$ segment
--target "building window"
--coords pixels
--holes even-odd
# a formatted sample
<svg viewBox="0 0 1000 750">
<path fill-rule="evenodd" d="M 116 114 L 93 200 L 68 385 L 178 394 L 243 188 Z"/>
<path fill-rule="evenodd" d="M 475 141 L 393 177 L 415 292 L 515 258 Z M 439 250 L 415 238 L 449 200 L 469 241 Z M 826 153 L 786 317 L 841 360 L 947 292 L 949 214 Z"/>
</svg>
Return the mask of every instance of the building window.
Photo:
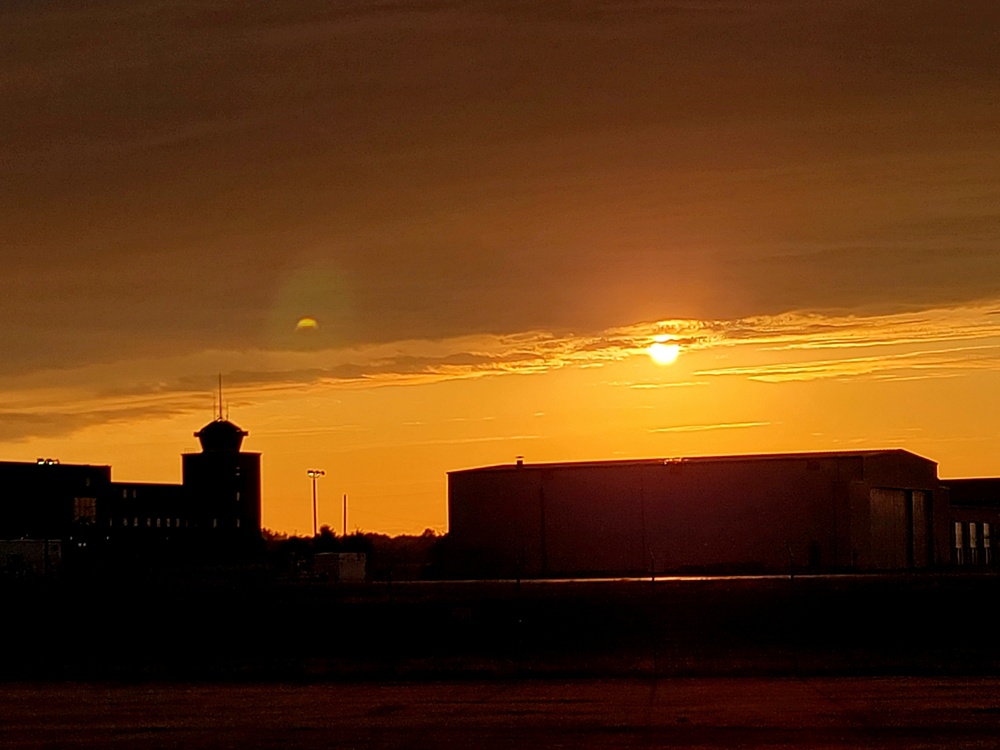
<svg viewBox="0 0 1000 750">
<path fill-rule="evenodd" d="M 969 562 L 972 566 L 978 564 L 978 551 L 977 524 L 974 522 L 969 522 L 968 526 L 969 536 L 969 550 L 970 548 Z"/>
<path fill-rule="evenodd" d="M 988 565 L 992 564 L 991 545 L 991 536 L 990 538 L 991 527 L 990 523 L 984 521 L 982 530 L 983 542 L 983 560 L 984 564 Z"/>
<path fill-rule="evenodd" d="M 171 527 L 171 520 L 172 519 L 168 518 L 166 520 L 166 527 L 169 528 Z"/>
<path fill-rule="evenodd" d="M 138 521 L 139 521 L 138 517 L 134 517 L 133 522 L 133 527 L 138 527 Z"/>
<path fill-rule="evenodd" d="M 236 519 L 236 528 L 240 528 L 240 519 Z"/>
<path fill-rule="evenodd" d="M 147 516 L 146 522 L 147 528 L 153 527 L 152 526 L 152 519 L 148 517 Z"/>
<path fill-rule="evenodd" d="M 212 526 L 213 528 L 217 528 L 218 524 L 218 519 L 213 519 L 213 523 Z"/>
<path fill-rule="evenodd" d="M 954 563 L 958 565 L 964 565 L 964 560 L 963 526 L 961 522 L 954 522 Z"/>
<path fill-rule="evenodd" d="M 74 498 L 73 506 L 74 510 L 74 522 L 82 524 L 93 524 L 96 520 L 96 498 Z"/>
<path fill-rule="evenodd" d="M 127 498 L 128 497 L 128 493 L 127 489 L 123 488 L 122 491 L 122 496 L 123 498 Z"/>
</svg>

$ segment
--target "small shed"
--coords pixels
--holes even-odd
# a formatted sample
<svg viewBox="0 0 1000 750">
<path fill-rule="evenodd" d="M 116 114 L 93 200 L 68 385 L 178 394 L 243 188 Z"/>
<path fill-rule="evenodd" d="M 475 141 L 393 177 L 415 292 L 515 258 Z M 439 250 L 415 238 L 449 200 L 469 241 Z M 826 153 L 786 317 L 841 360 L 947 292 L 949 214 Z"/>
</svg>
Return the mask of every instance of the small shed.
<svg viewBox="0 0 1000 750">
<path fill-rule="evenodd" d="M 314 560 L 314 573 L 331 581 L 340 582 L 362 582 L 366 580 L 366 553 L 346 552 L 325 552 L 316 554 Z"/>
</svg>

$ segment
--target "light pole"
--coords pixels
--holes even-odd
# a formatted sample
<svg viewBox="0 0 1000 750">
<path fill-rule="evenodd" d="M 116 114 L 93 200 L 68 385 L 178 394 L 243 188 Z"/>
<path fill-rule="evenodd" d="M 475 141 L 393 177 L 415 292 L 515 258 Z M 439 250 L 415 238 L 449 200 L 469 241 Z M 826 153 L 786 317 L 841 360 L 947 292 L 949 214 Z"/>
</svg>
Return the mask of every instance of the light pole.
<svg viewBox="0 0 1000 750">
<path fill-rule="evenodd" d="M 317 469 L 307 469 L 307 476 L 311 477 L 312 485 L 312 499 L 313 521 L 313 528 L 314 536 L 315 538 L 318 532 L 317 525 L 317 482 L 318 478 L 325 475 L 325 471 Z"/>
</svg>

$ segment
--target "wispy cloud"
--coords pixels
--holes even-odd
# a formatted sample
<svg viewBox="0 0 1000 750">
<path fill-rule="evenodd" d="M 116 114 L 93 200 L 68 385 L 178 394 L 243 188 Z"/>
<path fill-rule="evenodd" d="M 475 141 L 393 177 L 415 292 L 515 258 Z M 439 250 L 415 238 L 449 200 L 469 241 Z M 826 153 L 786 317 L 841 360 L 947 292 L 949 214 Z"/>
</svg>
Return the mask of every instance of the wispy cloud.
<svg viewBox="0 0 1000 750">
<path fill-rule="evenodd" d="M 798 381 L 831 378 L 856 378 L 867 377 L 880 379 L 907 380 L 958 376 L 962 371 L 977 370 L 1000 370 L 1000 345 L 987 347 L 962 347 L 943 350 L 891 353 L 880 356 L 855 357 L 743 367 L 739 366 L 700 371 L 699 376 L 740 376 L 764 382 Z"/>
<path fill-rule="evenodd" d="M 694 387 L 707 385 L 707 381 L 685 381 L 683 382 L 624 382 L 610 383 L 608 384 L 625 386 L 632 389 L 639 390 L 647 390 Z"/>
<path fill-rule="evenodd" d="M 807 312 L 729 320 L 665 320 L 642 323 L 587 335 L 535 331 L 504 335 L 465 336 L 435 340 L 419 339 L 345 348 L 302 351 L 269 350 L 211 351 L 171 358 L 148 358 L 119 363 L 50 370 L 32 376 L 0 378 L 0 441 L 72 432 L 94 424 L 206 411 L 211 407 L 210 373 L 223 371 L 227 398 L 235 407 L 290 393 L 428 384 L 454 380 L 542 373 L 563 368 L 608 364 L 646 355 L 646 347 L 659 336 L 677 343 L 688 356 L 716 351 L 734 364 L 698 370 L 679 382 L 605 381 L 609 385 L 638 389 L 705 387 L 720 378 L 742 378 L 771 383 L 823 379 L 904 380 L 955 377 L 974 371 L 1000 370 L 1000 303 L 994 303 L 885 315 L 836 315 Z M 682 425 L 665 431 L 722 427 Z"/>
<path fill-rule="evenodd" d="M 772 422 L 764 421 L 754 422 L 715 423 L 705 424 L 679 425 L 657 428 L 653 428 L 647 431 L 653 433 L 692 432 L 732 429 L 741 429 L 770 426 Z"/>
</svg>

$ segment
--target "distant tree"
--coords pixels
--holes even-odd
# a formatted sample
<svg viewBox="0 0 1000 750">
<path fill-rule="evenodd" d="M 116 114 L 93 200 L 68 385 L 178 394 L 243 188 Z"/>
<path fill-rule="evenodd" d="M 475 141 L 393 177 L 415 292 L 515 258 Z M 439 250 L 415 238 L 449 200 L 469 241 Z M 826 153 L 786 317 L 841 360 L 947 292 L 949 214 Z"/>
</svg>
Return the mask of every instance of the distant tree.
<svg viewBox="0 0 1000 750">
<path fill-rule="evenodd" d="M 347 552 L 364 553 L 367 555 L 372 555 L 374 549 L 373 538 L 379 535 L 370 535 L 357 531 L 353 533 L 341 538 L 341 550 Z"/>
<path fill-rule="evenodd" d="M 265 529 L 262 533 L 265 540 L 268 564 L 276 575 L 297 575 L 312 569 L 314 554 L 326 552 L 342 552 L 363 553 L 367 556 L 369 575 L 375 580 L 407 580 L 436 579 L 446 576 L 449 568 L 450 551 L 447 534 L 439 533 L 429 528 L 419 535 L 390 536 L 382 534 L 357 531 L 344 537 L 339 536 L 325 524 L 316 536 L 293 536 Z"/>
<path fill-rule="evenodd" d="M 313 541 L 313 552 L 332 552 L 339 551 L 341 545 L 334 533 L 328 525 L 323 525 L 320 529 L 319 533 Z"/>
</svg>

